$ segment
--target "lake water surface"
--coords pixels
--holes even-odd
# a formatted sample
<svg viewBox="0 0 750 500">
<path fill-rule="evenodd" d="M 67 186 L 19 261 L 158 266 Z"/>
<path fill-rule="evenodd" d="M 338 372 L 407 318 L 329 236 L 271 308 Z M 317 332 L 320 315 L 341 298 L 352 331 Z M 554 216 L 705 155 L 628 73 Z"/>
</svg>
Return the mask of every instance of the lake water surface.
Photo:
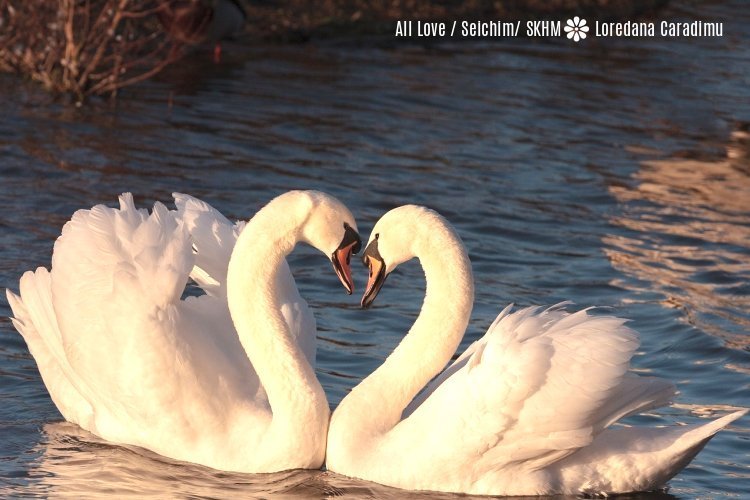
<svg viewBox="0 0 750 500">
<path fill-rule="evenodd" d="M 56 103 L 34 85 L 0 75 L 0 287 L 16 288 L 21 272 L 49 262 L 53 242 L 74 210 L 100 203 L 114 204 L 119 193 L 131 190 L 142 207 L 182 190 L 206 200 L 232 218 L 247 218 L 275 195 L 293 188 L 317 188 L 338 196 L 356 214 L 363 237 L 385 210 L 406 203 L 425 204 L 443 213 L 456 227 L 470 251 L 477 286 L 476 305 L 463 347 L 482 335 L 504 304 L 550 304 L 569 299 L 580 305 L 610 306 L 642 334 L 642 343 L 633 368 L 673 380 L 681 392 L 674 405 L 631 420 L 648 425 L 695 423 L 750 403 L 750 11 L 741 0 L 671 10 L 666 16 L 724 21 L 724 38 L 555 41 L 480 42 L 395 45 L 389 40 L 319 42 L 292 46 L 229 46 L 220 66 L 200 52 L 152 82 L 124 91 L 116 105 L 94 101 L 80 108 Z M 108 444 L 60 419 L 23 341 L 10 324 L 8 304 L 0 303 L 0 496 L 56 496 L 136 495 L 140 497 L 399 498 L 402 492 L 316 470 L 260 476 L 223 473 Z M 324 257 L 301 247 L 289 259 L 302 294 L 315 309 L 319 327 L 318 374 L 333 407 L 394 348 L 418 312 L 425 284 L 416 261 L 398 268 L 370 311 L 357 307 L 366 272 L 355 262 L 356 295 L 346 297 Z M 670 482 L 670 491 L 641 495 L 650 498 L 750 498 L 750 418 L 745 417 L 717 436 L 687 469 Z"/>
</svg>

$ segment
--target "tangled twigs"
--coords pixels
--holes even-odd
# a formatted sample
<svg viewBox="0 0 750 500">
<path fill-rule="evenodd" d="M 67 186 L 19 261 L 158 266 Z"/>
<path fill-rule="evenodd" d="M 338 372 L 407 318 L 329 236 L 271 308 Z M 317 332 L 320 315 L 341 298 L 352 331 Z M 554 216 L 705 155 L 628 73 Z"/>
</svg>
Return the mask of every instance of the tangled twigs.
<svg viewBox="0 0 750 500">
<path fill-rule="evenodd" d="M 159 22 L 158 14 L 167 2 L 155 0 L 0 0 L 0 70 L 18 72 L 40 82 L 52 91 L 72 94 L 79 99 L 91 94 L 114 94 L 119 88 L 147 79 L 181 57 L 184 46 L 182 42 L 169 36 Z"/>
</svg>

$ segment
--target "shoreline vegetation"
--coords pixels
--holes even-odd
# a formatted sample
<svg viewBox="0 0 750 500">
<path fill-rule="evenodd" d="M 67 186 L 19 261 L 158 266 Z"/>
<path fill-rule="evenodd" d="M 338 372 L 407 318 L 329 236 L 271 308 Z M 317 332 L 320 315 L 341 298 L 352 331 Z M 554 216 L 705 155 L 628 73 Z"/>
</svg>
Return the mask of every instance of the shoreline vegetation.
<svg viewBox="0 0 750 500">
<path fill-rule="evenodd" d="M 161 3 L 156 1 L 101 0 L 0 0 L 0 70 L 19 74 L 38 82 L 55 94 L 70 94 L 79 102 L 87 95 L 115 95 L 118 89 L 150 78 L 181 57 L 185 44 L 169 37 L 158 21 L 157 14 Z"/>
<path fill-rule="evenodd" d="M 201 43 L 214 42 L 207 33 L 213 33 L 214 14 L 221 11 L 218 4 L 237 3 L 245 10 L 241 38 L 249 42 L 299 43 L 314 39 L 329 39 L 339 37 L 363 37 L 393 33 L 396 21 L 409 20 L 433 21 L 462 20 L 510 20 L 560 19 L 564 16 L 578 15 L 603 21 L 630 20 L 651 14 L 667 4 L 668 0 L 432 0 L 325 0 L 318 2 L 298 0 L 0 0 L 0 71 L 16 73 L 38 82 L 54 94 L 69 94 L 79 103 L 88 95 L 115 95 L 119 89 L 148 79 L 184 56 L 190 47 Z"/>
</svg>

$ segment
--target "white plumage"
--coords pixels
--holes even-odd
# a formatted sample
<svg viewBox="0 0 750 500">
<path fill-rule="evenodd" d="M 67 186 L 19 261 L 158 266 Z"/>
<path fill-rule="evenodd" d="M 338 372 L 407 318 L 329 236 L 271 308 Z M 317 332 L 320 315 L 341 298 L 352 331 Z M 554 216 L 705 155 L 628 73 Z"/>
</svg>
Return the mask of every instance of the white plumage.
<svg viewBox="0 0 750 500">
<path fill-rule="evenodd" d="M 230 222 L 209 205 L 187 195 L 175 194 L 177 212 L 157 202 L 151 213 L 135 207 L 131 194 L 121 195 L 119 210 L 100 205 L 74 214 L 55 244 L 51 272 L 43 268 L 25 273 L 20 281 L 20 297 L 8 291 L 16 328 L 24 336 L 54 403 L 68 420 L 112 442 L 142 446 L 166 456 L 226 470 L 261 472 L 320 466 L 323 462 L 329 411 L 325 395 L 314 374 L 315 352 L 315 319 L 299 294 L 284 257 L 303 238 L 331 256 L 344 232 L 344 223 L 356 227 L 349 211 L 335 199 L 318 192 L 291 192 L 274 199 L 247 224 Z M 204 289 L 205 295 L 180 299 L 189 277 Z M 307 224 L 316 224 L 318 232 L 312 239 L 302 233 Z"/>
<path fill-rule="evenodd" d="M 638 334 L 624 325 L 624 320 L 610 316 L 592 316 L 586 309 L 570 314 L 559 305 L 548 308 L 530 307 L 511 313 L 508 305 L 485 334 L 444 370 L 466 330 L 473 300 L 471 267 L 461 241 L 449 224 L 435 212 L 414 205 L 393 209 L 375 225 L 365 256 L 372 272 L 363 304 L 397 265 L 417 256 L 425 270 L 427 289 L 421 313 L 408 334 L 381 367 L 355 387 L 334 412 L 329 431 L 327 460 L 328 470 L 405 489 L 500 495 L 598 494 L 649 490 L 659 487 L 686 465 L 714 433 L 747 412 L 739 411 L 705 425 L 667 428 L 609 427 L 627 415 L 667 404 L 675 391 L 671 383 L 654 377 L 641 377 L 629 372 L 630 360 L 638 345 Z"/>
</svg>

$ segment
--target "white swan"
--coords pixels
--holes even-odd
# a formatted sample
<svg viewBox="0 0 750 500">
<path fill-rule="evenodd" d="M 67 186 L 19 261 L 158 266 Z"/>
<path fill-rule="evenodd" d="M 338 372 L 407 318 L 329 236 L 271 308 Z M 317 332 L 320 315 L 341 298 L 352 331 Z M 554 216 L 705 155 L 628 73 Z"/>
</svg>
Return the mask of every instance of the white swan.
<svg viewBox="0 0 750 500">
<path fill-rule="evenodd" d="M 404 489 L 499 495 L 588 494 L 640 491 L 659 487 L 687 464 L 713 434 L 748 411 L 738 411 L 704 425 L 662 428 L 608 427 L 623 416 L 668 403 L 675 390 L 669 382 L 628 373 L 630 359 L 638 344 L 637 334 L 616 317 L 589 316 L 585 310 L 570 315 L 556 306 L 545 310 L 533 306 L 510 314 L 510 306 L 501 312 L 484 337 L 473 344 L 437 378 L 429 382 L 449 362 L 467 327 L 473 300 L 473 281 L 467 253 L 453 228 L 435 212 L 418 206 L 404 206 L 388 212 L 375 226 L 363 258 L 370 268 L 370 280 L 361 304 L 366 307 L 373 301 L 388 274 L 401 263 L 418 256 L 426 276 L 426 294 L 420 315 L 405 338 L 382 365 L 349 393 L 333 413 L 328 436 L 327 467 L 331 471 Z"/>
<path fill-rule="evenodd" d="M 179 212 L 171 212 L 158 202 L 151 213 L 136 209 L 129 193 L 120 197 L 120 210 L 101 206 L 76 212 L 55 244 L 51 273 L 41 267 L 22 276 L 19 297 L 8 291 L 16 328 L 24 336 L 51 396 L 65 418 L 111 442 L 141 446 L 168 457 L 238 472 L 269 472 L 323 465 L 329 409 L 324 391 L 298 342 L 308 349 L 308 358 L 314 362 L 315 320 L 298 293 L 284 258 L 299 241 L 307 242 L 329 256 L 343 284 L 351 294 L 350 254 L 360 246 L 354 218 L 342 203 L 320 192 L 298 191 L 279 196 L 259 211 L 245 227 L 231 225 L 222 215 L 204 203 L 184 195 L 176 195 Z M 204 287 L 205 295 L 180 300 L 189 275 Z"/>
</svg>

